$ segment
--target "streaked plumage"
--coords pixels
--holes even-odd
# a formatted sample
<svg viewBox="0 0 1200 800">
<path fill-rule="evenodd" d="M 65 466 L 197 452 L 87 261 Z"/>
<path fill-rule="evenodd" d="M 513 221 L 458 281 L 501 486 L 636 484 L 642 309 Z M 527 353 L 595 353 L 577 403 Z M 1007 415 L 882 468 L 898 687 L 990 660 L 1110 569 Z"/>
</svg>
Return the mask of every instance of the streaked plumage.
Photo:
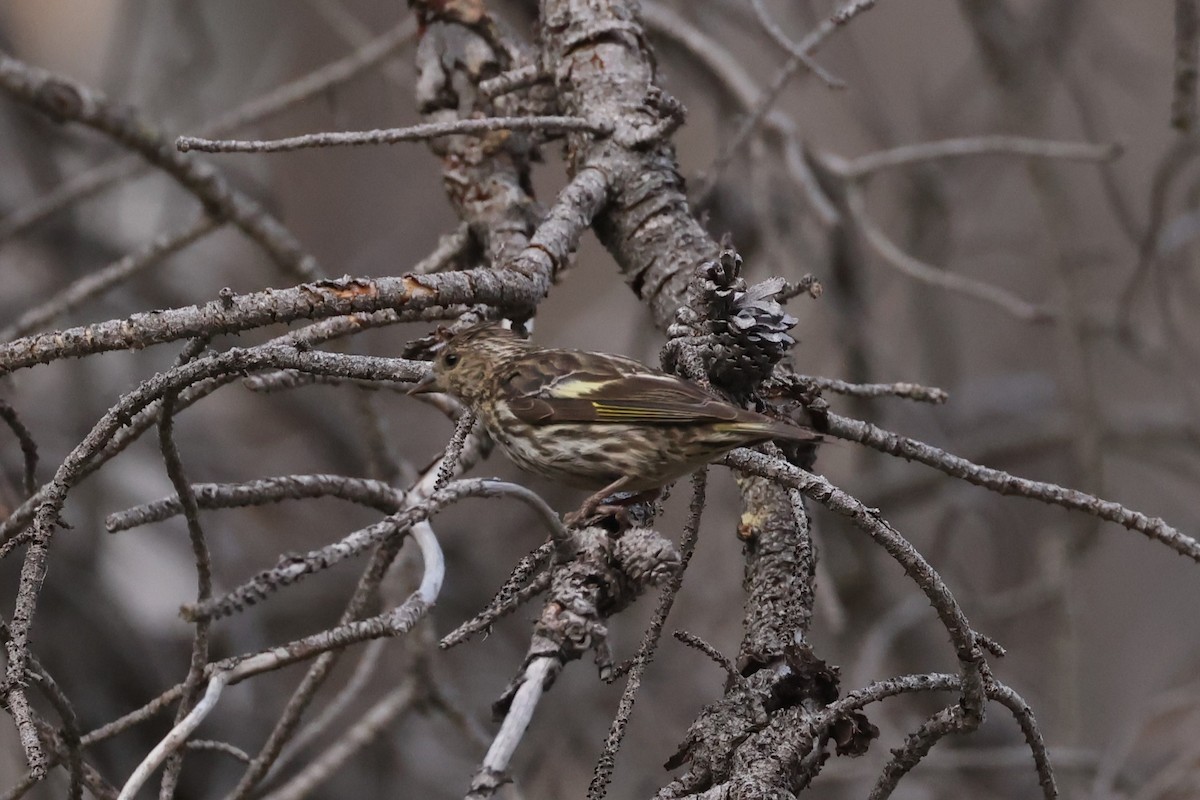
<svg viewBox="0 0 1200 800">
<path fill-rule="evenodd" d="M 693 383 L 620 356 L 583 351 L 539 348 L 494 324 L 475 325 L 449 338 L 438 352 L 432 375 L 416 391 L 446 391 L 471 406 L 509 457 L 521 467 L 552 480 L 599 491 L 584 506 L 589 514 L 603 497 L 618 491 L 643 492 L 658 488 L 689 473 L 735 447 L 775 439 L 815 442 L 821 437 L 807 428 L 783 423 L 716 398 Z"/>
</svg>

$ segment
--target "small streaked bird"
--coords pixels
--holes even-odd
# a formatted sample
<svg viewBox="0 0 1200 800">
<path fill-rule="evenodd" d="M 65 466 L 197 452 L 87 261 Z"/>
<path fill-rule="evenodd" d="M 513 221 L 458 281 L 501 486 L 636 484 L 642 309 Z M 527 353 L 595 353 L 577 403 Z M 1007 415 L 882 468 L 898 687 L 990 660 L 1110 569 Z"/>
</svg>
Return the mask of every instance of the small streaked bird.
<svg viewBox="0 0 1200 800">
<path fill-rule="evenodd" d="M 495 323 L 481 323 L 448 337 L 436 355 L 433 370 L 412 392 L 443 392 L 454 396 L 474 410 L 491 435 L 518 466 L 551 480 L 596 491 L 571 519 L 586 520 L 596 512 L 603 499 L 617 492 L 648 494 L 710 462 L 735 447 L 772 440 L 820 442 L 820 435 L 805 427 L 781 422 L 716 398 L 696 384 L 621 356 L 592 352 L 538 347 Z"/>
</svg>

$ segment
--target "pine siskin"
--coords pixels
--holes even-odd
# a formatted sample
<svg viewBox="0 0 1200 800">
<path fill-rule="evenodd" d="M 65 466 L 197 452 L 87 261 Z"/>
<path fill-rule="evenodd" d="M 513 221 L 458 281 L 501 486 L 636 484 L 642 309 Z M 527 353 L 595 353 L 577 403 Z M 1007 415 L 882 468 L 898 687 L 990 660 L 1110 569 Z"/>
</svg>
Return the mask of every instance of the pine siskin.
<svg viewBox="0 0 1200 800">
<path fill-rule="evenodd" d="M 810 429 L 777 421 L 714 397 L 695 384 L 621 356 L 583 351 L 540 348 L 493 323 L 484 323 L 451 335 L 438 352 L 433 370 L 412 392 L 448 392 L 472 408 L 497 442 L 518 466 L 554 481 L 599 490 L 586 501 L 574 519 L 590 518 L 604 498 L 618 492 L 650 493 L 708 463 L 733 448 L 775 439 L 817 443 L 822 438 Z"/>
</svg>

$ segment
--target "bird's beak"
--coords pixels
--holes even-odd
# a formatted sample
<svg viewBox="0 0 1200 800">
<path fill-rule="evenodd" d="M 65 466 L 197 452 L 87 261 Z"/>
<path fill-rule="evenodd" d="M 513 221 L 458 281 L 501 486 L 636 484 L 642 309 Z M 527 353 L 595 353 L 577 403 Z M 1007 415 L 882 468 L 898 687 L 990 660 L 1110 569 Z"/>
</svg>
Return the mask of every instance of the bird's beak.
<svg viewBox="0 0 1200 800">
<path fill-rule="evenodd" d="M 442 391 L 437 384 L 437 377 L 435 373 L 431 371 L 415 384 L 408 392 L 409 395 L 415 395 Z"/>
</svg>

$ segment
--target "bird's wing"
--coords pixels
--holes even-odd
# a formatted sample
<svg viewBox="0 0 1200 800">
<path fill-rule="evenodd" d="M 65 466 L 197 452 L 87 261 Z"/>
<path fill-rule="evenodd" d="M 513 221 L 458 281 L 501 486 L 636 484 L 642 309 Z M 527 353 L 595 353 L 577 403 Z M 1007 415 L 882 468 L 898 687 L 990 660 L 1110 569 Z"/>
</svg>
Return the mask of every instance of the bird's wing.
<svg viewBox="0 0 1200 800">
<path fill-rule="evenodd" d="M 676 377 L 651 371 L 643 365 L 624 359 L 566 352 L 539 353 L 539 359 L 513 365 L 513 372 L 505 383 L 507 406 L 518 419 L 531 424 L 598 422 L 654 424 L 716 422 L 748 422 L 762 417 L 709 395 L 696 385 Z"/>
</svg>

